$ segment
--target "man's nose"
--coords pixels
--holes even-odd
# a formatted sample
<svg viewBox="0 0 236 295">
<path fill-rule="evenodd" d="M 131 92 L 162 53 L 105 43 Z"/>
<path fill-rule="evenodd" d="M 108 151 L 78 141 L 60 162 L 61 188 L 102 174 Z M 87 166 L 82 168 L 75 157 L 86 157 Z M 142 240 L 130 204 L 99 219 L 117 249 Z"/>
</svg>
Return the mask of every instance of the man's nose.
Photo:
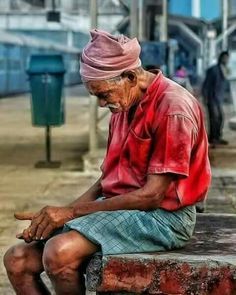
<svg viewBox="0 0 236 295">
<path fill-rule="evenodd" d="M 105 107 L 107 103 L 108 102 L 104 99 L 98 99 L 98 103 L 100 107 Z"/>
</svg>

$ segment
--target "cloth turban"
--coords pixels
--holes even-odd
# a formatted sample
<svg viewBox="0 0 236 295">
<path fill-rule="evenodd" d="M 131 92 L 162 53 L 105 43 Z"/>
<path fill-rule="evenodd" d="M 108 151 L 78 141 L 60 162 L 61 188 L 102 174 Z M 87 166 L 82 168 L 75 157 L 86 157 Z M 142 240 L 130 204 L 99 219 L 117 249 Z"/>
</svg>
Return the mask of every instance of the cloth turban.
<svg viewBox="0 0 236 295">
<path fill-rule="evenodd" d="M 123 35 L 118 36 L 114 36 L 104 31 L 95 29 L 90 31 L 91 37 L 90 41 L 83 50 L 80 63 L 80 72 L 82 80 L 85 82 L 92 80 L 104 80 L 118 76 L 126 70 L 138 68 L 141 64 L 139 57 L 141 49 L 139 44 L 136 38 L 130 39 Z"/>
</svg>

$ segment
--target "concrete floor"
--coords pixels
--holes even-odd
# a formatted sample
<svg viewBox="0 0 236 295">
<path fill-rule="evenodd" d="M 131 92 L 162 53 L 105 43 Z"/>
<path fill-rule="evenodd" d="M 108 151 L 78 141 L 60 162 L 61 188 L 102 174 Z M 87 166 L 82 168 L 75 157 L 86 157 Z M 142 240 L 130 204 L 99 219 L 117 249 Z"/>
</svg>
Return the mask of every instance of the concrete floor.
<svg viewBox="0 0 236 295">
<path fill-rule="evenodd" d="M 37 210 L 48 204 L 66 204 L 77 197 L 91 185 L 97 177 L 96 173 L 85 174 L 83 171 L 82 155 L 87 152 L 88 146 L 88 127 L 89 115 L 88 111 L 89 99 L 80 87 L 76 87 L 66 89 L 66 124 L 59 128 L 53 128 L 52 133 L 52 160 L 61 160 L 62 164 L 60 169 L 35 169 L 34 165 L 37 161 L 45 159 L 44 142 L 44 129 L 40 128 L 32 127 L 31 122 L 29 94 L 4 99 L 0 99 L 0 116 L 1 120 L 0 129 L 0 205 L 0 217 L 1 221 L 0 228 L 0 295 L 6 295 L 14 294 L 9 285 L 2 263 L 2 257 L 7 248 L 18 241 L 15 237 L 16 233 L 21 231 L 28 223 L 16 221 L 13 216 L 14 211 L 25 210 Z"/>
<path fill-rule="evenodd" d="M 66 89 L 66 124 L 59 128 L 53 128 L 52 133 L 53 143 L 52 154 L 53 160 L 61 160 L 62 166 L 58 169 L 35 169 L 34 164 L 38 161 L 44 159 L 44 128 L 36 128 L 31 126 L 30 103 L 28 94 L 4 99 L 0 99 L 0 184 L 0 217 L 1 221 L 0 228 L 0 295 L 6 295 L 14 294 L 8 282 L 2 262 L 2 257 L 7 248 L 18 241 L 15 237 L 16 233 L 21 231 L 28 223 L 14 220 L 13 213 L 20 210 L 37 210 L 46 205 L 55 204 L 53 205 L 65 204 L 76 198 L 93 183 L 98 176 L 98 172 L 88 173 L 83 172 L 82 155 L 86 153 L 88 149 L 89 100 L 80 86 Z M 216 212 L 235 213 L 236 172 L 236 132 L 232 132 L 226 128 L 225 134 L 227 139 L 231 140 L 230 147 L 218 149 L 211 152 L 212 163 L 217 177 L 214 179 L 208 204 L 208 212 Z M 106 127 L 107 117 L 102 124 Z M 230 107 L 227 112 L 230 117 L 231 112 Z M 99 143 L 104 146 L 104 140 Z"/>
</svg>

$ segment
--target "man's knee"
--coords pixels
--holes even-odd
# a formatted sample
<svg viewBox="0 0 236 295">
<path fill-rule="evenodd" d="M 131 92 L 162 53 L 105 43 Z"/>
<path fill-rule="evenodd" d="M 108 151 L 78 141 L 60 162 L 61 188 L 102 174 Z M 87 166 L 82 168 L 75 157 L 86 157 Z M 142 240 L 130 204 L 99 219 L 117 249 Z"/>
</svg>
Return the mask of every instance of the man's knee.
<svg viewBox="0 0 236 295">
<path fill-rule="evenodd" d="M 5 267 L 8 273 L 13 273 L 17 274 L 24 273 L 27 260 L 27 252 L 25 247 L 23 246 L 25 245 L 17 245 L 8 249 L 8 250 L 5 254 L 3 259 Z"/>
<path fill-rule="evenodd" d="M 69 268 L 73 269 L 80 265 L 80 260 L 73 256 L 73 251 L 70 247 L 69 243 L 67 243 L 67 240 L 62 238 L 61 240 L 59 236 L 56 237 L 51 239 L 46 243 L 43 254 L 43 262 L 44 268 L 47 274 L 50 276 L 50 275 L 55 276 L 60 274 L 65 271 Z"/>
</svg>

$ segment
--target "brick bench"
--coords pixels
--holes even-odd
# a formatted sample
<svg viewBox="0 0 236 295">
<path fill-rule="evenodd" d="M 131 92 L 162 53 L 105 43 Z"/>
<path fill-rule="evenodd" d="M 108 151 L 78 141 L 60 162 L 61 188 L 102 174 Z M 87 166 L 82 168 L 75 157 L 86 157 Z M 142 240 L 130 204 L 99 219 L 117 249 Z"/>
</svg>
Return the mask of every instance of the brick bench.
<svg viewBox="0 0 236 295">
<path fill-rule="evenodd" d="M 87 267 L 87 289 L 98 294 L 137 294 L 188 295 L 236 295 L 236 215 L 230 214 L 199 214 L 197 218 L 197 223 L 194 235 L 185 248 L 178 250 L 162 253 L 115 255 L 103 256 L 105 257 L 97 256 L 93 257 Z"/>
</svg>

